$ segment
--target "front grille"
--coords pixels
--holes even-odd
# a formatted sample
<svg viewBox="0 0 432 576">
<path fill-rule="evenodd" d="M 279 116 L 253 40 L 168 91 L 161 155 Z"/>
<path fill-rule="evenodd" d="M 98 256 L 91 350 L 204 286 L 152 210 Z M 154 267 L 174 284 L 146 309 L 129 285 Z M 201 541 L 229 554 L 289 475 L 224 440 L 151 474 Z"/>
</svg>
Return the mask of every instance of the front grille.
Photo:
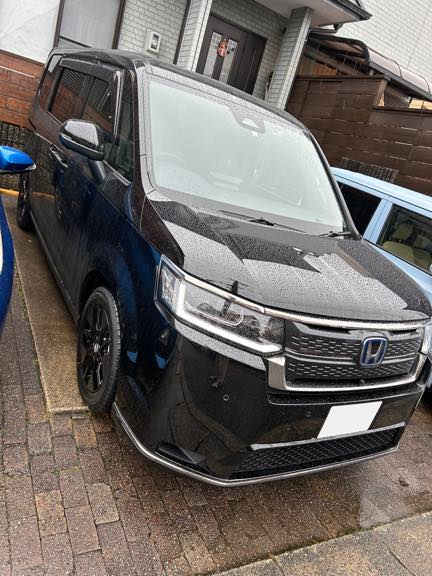
<svg viewBox="0 0 432 576">
<path fill-rule="evenodd" d="M 299 471 L 326 466 L 372 455 L 387 451 L 396 446 L 403 429 L 399 427 L 391 430 L 384 430 L 348 437 L 317 441 L 313 441 L 289 446 L 262 449 L 254 451 L 245 459 L 231 476 L 232 479 L 250 478 Z"/>
<path fill-rule="evenodd" d="M 376 368 L 362 368 L 357 365 L 351 365 L 347 366 L 341 365 L 319 364 L 311 362 L 292 361 L 287 358 L 287 379 L 290 380 L 294 376 L 294 380 L 341 380 L 346 381 L 366 379 L 371 380 L 370 375 L 372 375 L 374 380 L 389 377 L 406 375 L 410 373 L 413 367 L 414 361 L 413 359 L 390 364 L 382 364 Z"/>
<path fill-rule="evenodd" d="M 318 390 L 331 380 L 335 386 L 336 391 L 338 387 L 349 388 L 385 384 L 405 378 L 413 374 L 417 365 L 423 334 L 422 328 L 404 331 L 376 331 L 331 329 L 290 322 L 287 326 L 286 353 L 286 377 L 287 389 Z M 359 362 L 363 341 L 372 336 L 384 336 L 388 342 L 385 358 L 381 364 L 375 367 L 362 367 Z"/>
</svg>

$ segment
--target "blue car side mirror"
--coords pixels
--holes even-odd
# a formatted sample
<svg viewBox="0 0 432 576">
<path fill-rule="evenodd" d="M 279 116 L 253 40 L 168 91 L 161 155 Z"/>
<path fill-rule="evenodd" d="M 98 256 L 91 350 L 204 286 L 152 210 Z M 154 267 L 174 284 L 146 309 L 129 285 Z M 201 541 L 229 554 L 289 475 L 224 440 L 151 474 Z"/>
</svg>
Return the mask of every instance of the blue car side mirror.
<svg viewBox="0 0 432 576">
<path fill-rule="evenodd" d="M 21 174 L 35 169 L 36 167 L 31 157 L 26 153 L 18 149 L 7 146 L 0 146 L 0 175 L 5 174 Z"/>
</svg>

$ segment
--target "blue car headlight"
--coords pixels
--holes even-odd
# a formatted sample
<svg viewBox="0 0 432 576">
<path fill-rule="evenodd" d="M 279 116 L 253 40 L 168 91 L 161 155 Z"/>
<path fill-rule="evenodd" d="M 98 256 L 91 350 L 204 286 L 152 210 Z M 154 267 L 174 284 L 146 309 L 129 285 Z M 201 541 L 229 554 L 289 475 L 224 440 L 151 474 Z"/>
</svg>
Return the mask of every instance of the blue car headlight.
<svg viewBox="0 0 432 576">
<path fill-rule="evenodd" d="M 178 320 L 216 338 L 261 355 L 270 355 L 278 353 L 283 349 L 284 331 L 284 323 L 282 319 L 265 314 L 262 307 L 251 302 L 246 301 L 236 296 L 185 274 L 163 256 L 159 268 L 156 296 L 157 303 Z"/>
</svg>

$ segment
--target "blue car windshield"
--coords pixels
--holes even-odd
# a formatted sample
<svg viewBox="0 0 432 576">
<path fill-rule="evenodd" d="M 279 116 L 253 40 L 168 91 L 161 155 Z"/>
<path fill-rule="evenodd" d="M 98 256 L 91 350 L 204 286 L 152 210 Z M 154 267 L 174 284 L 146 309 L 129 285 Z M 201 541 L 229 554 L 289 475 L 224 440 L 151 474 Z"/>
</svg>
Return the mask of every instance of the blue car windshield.
<svg viewBox="0 0 432 576">
<path fill-rule="evenodd" d="M 252 211 L 325 225 L 332 230 L 343 230 L 344 218 L 328 175 L 313 142 L 301 128 L 266 110 L 229 94 L 221 94 L 214 89 L 191 80 L 187 87 L 170 81 L 152 78 L 149 86 L 151 156 L 153 176 L 157 186 L 230 205 Z"/>
</svg>

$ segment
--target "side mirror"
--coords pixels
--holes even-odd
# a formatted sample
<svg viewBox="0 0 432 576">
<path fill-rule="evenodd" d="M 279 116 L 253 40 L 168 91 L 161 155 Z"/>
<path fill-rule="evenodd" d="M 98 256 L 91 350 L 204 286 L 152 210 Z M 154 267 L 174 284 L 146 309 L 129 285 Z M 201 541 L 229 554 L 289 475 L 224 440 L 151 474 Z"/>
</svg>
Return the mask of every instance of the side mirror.
<svg viewBox="0 0 432 576">
<path fill-rule="evenodd" d="M 98 161 L 102 161 L 104 157 L 104 141 L 102 132 L 100 128 L 94 124 L 88 121 L 71 119 L 64 122 L 60 130 L 59 139 L 62 144 L 67 148 L 72 150 L 82 155 L 90 160 Z"/>
<path fill-rule="evenodd" d="M 21 174 L 35 169 L 36 167 L 31 157 L 23 151 L 7 146 L 0 146 L 0 174 Z"/>
</svg>

